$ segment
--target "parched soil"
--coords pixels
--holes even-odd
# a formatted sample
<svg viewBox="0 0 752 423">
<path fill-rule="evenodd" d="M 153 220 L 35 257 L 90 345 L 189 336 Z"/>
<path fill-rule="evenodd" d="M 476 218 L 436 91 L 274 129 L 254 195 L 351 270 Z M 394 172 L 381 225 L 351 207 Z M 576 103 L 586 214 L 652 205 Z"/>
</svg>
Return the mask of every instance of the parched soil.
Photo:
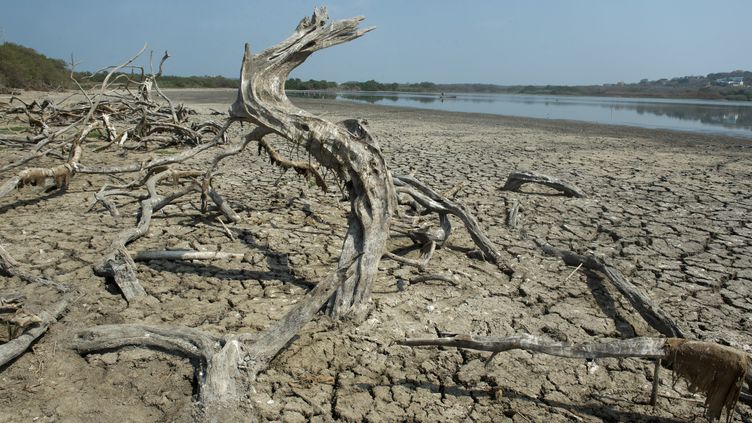
<svg viewBox="0 0 752 423">
<path fill-rule="evenodd" d="M 265 420 L 293 422 L 356 421 L 484 422 L 579 421 L 684 421 L 702 418 L 704 396 L 688 394 L 685 382 L 673 384 L 670 371 L 662 371 L 657 407 L 649 406 L 654 363 L 637 359 L 570 360 L 518 351 L 500 354 L 486 365 L 487 353 L 435 348 L 411 349 L 394 343 L 408 336 L 435 336 L 437 331 L 502 336 L 525 332 L 571 343 L 657 335 L 601 275 L 566 266 L 561 260 L 545 256 L 531 240 L 539 238 L 561 248 L 593 252 L 620 270 L 697 339 L 714 341 L 752 352 L 752 141 L 569 122 L 413 110 L 299 99 L 299 106 L 332 119 L 366 117 L 395 174 L 414 174 L 440 191 L 464 184 L 456 197 L 474 213 L 515 273 L 510 277 L 493 265 L 467 256 L 474 245 L 458 220 L 448 245 L 437 251 L 425 272 L 385 259 L 373 293 L 372 310 L 363 322 L 334 322 L 320 315 L 263 372 L 248 399 Z M 135 225 L 138 202 L 121 198 L 119 218 L 92 203 L 94 194 L 110 178 L 105 176 L 77 175 L 64 195 L 29 187 L 0 200 L 0 242 L 26 269 L 75 287 L 80 294 L 69 310 L 27 353 L 0 370 L 0 422 L 191 421 L 194 397 L 193 368 L 189 360 L 145 349 L 128 349 L 81 357 L 71 348 L 74 332 L 94 325 L 120 323 L 183 325 L 214 333 L 258 331 L 277 319 L 333 268 L 339 254 L 349 206 L 335 186 L 327 194 L 292 173 L 284 174 L 252 149 L 223 162 L 215 186 L 243 218 L 238 224 L 227 224 L 234 241 L 217 220 L 218 211 L 201 214 L 199 196 L 189 196 L 155 214 L 149 234 L 129 245 L 129 251 L 185 249 L 241 253 L 244 259 L 185 262 L 151 261 L 138 263 L 138 278 L 153 299 L 127 304 L 113 284 L 93 274 L 92 267 L 119 231 Z M 526 186 L 521 194 L 499 190 L 513 170 L 531 170 L 569 181 L 588 194 L 588 198 L 568 198 L 542 187 Z M 178 151 L 175 146 L 150 152 L 110 149 L 96 155 L 87 150 L 81 162 L 87 165 L 128 163 Z M 55 301 L 57 292 L 0 276 L 0 290 L 22 290 L 29 308 L 40 310 Z M 204 120 L 229 105 L 194 92 L 170 94 L 179 101 L 192 100 Z M 395 232 L 390 249 L 417 258 L 410 239 Z M 512 199 L 522 205 L 518 229 L 508 229 L 504 221 Z M 2 145 L 2 165 L 23 156 L 25 151 Z M 446 275 L 455 281 L 409 282 L 422 273 Z M 185 169 L 203 167 L 211 151 L 183 165 Z M 752 408 L 739 403 L 736 418 L 752 419 Z M 301 159 L 306 156 L 293 146 L 279 149 L 286 156 Z M 231 137 L 236 141 L 248 128 L 233 127 Z M 38 163 L 55 164 L 53 157 Z"/>
</svg>

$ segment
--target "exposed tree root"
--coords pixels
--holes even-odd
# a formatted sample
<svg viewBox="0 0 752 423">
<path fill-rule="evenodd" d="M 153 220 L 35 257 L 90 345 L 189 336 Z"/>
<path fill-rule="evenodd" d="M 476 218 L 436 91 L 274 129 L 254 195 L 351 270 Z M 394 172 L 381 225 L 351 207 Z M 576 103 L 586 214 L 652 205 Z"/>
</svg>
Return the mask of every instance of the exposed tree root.
<svg viewBox="0 0 752 423">
<path fill-rule="evenodd" d="M 281 319 L 259 334 L 231 334 L 218 337 L 191 328 L 136 325 L 113 325 L 99 326 L 78 332 L 74 341 L 75 347 L 82 355 L 126 347 L 142 347 L 190 358 L 194 363 L 198 382 L 200 415 L 204 421 L 234 421 L 239 418 L 248 418 L 241 406 L 241 397 L 251 390 L 258 373 L 265 369 L 269 362 L 324 305 L 336 290 L 340 277 L 333 275 L 317 285 L 291 310 Z"/>
<path fill-rule="evenodd" d="M 520 171 L 510 173 L 502 190 L 515 191 L 519 191 L 520 187 L 527 183 L 535 183 L 544 185 L 555 189 L 567 196 L 582 198 L 587 196 L 579 188 L 569 183 L 556 178 L 545 175 L 532 172 Z"/>
</svg>

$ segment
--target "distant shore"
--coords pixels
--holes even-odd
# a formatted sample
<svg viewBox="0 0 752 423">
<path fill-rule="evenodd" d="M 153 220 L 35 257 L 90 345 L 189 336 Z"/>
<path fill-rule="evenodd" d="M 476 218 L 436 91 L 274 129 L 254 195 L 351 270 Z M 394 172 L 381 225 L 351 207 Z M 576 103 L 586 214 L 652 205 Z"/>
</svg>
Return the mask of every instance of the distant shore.
<svg viewBox="0 0 752 423">
<path fill-rule="evenodd" d="M 374 114 L 389 113 L 394 114 L 399 119 L 427 113 L 437 115 L 451 116 L 460 119 L 464 114 L 466 118 L 480 118 L 492 120 L 504 124 L 545 129 L 553 129 L 576 133 L 601 134 L 605 136 L 624 136 L 628 134 L 674 142 L 699 142 L 708 141 L 712 142 L 752 144 L 752 139 L 713 134 L 694 133 L 674 130 L 642 128 L 633 126 L 590 123 L 585 121 L 530 118 L 480 113 L 455 112 L 383 105 L 374 105 L 327 99 L 296 97 L 291 99 L 294 103 L 310 109 L 325 108 L 329 109 L 333 108 L 341 110 L 351 116 L 367 117 Z M 237 89 L 212 89 L 192 88 L 190 89 L 166 89 L 165 93 L 176 102 L 197 105 L 205 105 L 223 113 L 234 100 L 237 93 Z"/>
</svg>

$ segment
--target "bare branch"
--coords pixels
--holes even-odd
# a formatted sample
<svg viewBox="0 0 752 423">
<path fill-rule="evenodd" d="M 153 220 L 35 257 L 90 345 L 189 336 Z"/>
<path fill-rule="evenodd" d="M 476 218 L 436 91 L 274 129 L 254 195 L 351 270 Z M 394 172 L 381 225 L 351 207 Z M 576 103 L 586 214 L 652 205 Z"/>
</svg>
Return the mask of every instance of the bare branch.
<svg viewBox="0 0 752 423">
<path fill-rule="evenodd" d="M 530 183 L 535 183 L 544 185 L 555 189 L 567 196 L 581 198 L 586 196 L 579 188 L 565 181 L 545 175 L 532 172 L 522 171 L 517 171 L 510 174 L 502 190 L 514 191 L 518 191 L 523 184 Z"/>
<path fill-rule="evenodd" d="M 544 252 L 549 255 L 561 258 L 567 265 L 574 266 L 581 265 L 585 268 L 603 273 L 626 298 L 630 303 L 646 321 L 649 325 L 665 336 L 683 338 L 687 337 L 686 333 L 671 317 L 666 314 L 643 292 L 626 279 L 620 271 L 613 267 L 606 264 L 601 260 L 593 256 L 584 256 L 573 252 L 555 248 L 541 241 L 537 241 Z"/>
</svg>

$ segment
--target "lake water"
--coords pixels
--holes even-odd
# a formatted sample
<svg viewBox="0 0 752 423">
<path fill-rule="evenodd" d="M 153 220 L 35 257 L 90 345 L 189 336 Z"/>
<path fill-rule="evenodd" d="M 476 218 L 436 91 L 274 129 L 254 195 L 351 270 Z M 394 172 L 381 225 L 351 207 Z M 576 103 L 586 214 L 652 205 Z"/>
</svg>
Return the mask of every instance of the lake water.
<svg viewBox="0 0 752 423">
<path fill-rule="evenodd" d="M 306 92 L 287 92 L 290 97 L 314 97 L 373 104 L 462 112 L 486 113 L 510 116 L 573 120 L 603 124 L 624 125 L 648 128 L 676 130 L 710 134 L 721 134 L 752 139 L 752 102 L 736 102 L 718 101 L 601 97 L 487 94 L 447 94 L 443 97 L 437 94 L 396 93 L 378 92 L 338 93 Z"/>
<path fill-rule="evenodd" d="M 437 94 L 396 93 L 388 92 L 350 92 L 336 93 L 322 92 L 288 91 L 289 97 L 323 98 L 362 103 L 462 112 L 486 113 L 510 116 L 572 120 L 604 124 L 623 125 L 694 132 L 709 134 L 719 134 L 752 139 L 752 102 L 731 102 L 719 101 L 567 96 L 485 94 L 447 94 L 443 98 Z M 168 90 L 168 94 L 174 101 L 193 103 L 231 103 L 236 97 L 236 90 L 178 90 Z"/>
</svg>

